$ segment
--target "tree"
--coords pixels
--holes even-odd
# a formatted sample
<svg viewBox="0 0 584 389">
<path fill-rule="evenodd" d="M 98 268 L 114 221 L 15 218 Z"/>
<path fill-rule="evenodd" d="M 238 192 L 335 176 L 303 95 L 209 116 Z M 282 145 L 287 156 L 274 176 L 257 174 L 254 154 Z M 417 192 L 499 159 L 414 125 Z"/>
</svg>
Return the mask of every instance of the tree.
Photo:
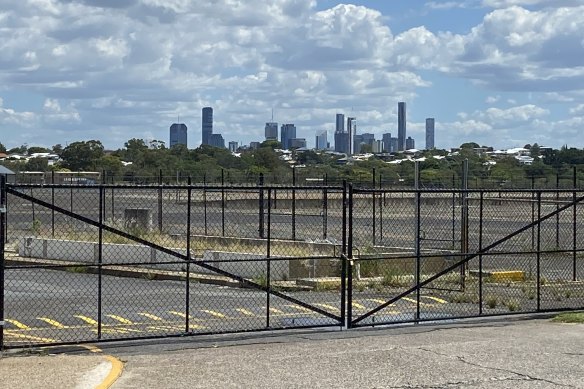
<svg viewBox="0 0 584 389">
<path fill-rule="evenodd" d="M 28 154 L 31 155 L 37 153 L 50 153 L 50 150 L 44 147 L 34 146 L 32 146 L 28 148 Z"/>
<path fill-rule="evenodd" d="M 104 156 L 104 148 L 101 142 L 96 140 L 86 141 L 74 142 L 64 148 L 61 157 L 63 166 L 73 171 L 91 170 L 96 168 L 97 161 Z"/>
<path fill-rule="evenodd" d="M 35 171 L 44 172 L 49 170 L 48 162 L 48 158 L 31 158 L 26 162 L 25 167 L 26 171 Z"/>
<path fill-rule="evenodd" d="M 18 147 L 12 148 L 8 150 L 8 154 L 26 154 L 28 149 L 28 145 L 26 144 L 25 144 Z"/>
<path fill-rule="evenodd" d="M 460 145 L 460 149 L 469 149 L 480 148 L 480 145 L 474 142 L 468 142 Z"/>
<path fill-rule="evenodd" d="M 55 145 L 52 148 L 52 152 L 55 154 L 60 155 L 62 153 L 63 149 L 62 145 L 60 143 Z"/>
<path fill-rule="evenodd" d="M 6 153 L 6 148 L 1 142 L 0 144 L 0 152 L 5 153 Z"/>
</svg>

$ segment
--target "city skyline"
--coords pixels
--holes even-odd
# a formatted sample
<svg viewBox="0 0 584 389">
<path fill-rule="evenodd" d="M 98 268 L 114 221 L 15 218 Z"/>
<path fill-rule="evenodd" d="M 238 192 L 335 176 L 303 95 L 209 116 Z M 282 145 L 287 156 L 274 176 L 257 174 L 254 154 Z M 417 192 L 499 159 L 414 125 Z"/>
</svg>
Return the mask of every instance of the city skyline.
<svg viewBox="0 0 584 389">
<path fill-rule="evenodd" d="M 213 106 L 222 114 L 213 121 L 225 139 L 247 144 L 262 137 L 272 109 L 275 123 L 295 123 L 298 138 L 306 138 L 311 146 L 317 130 L 335 131 L 334 114 L 340 112 L 358 119 L 359 130 L 374 134 L 378 140 L 386 133 L 397 134 L 398 101 L 407 102 L 407 135 L 424 145 L 426 117 L 436 117 L 436 148 L 451 148 L 469 141 L 498 148 L 535 143 L 556 148 L 566 145 L 583 148 L 584 140 L 579 135 L 584 127 L 584 70 L 580 61 L 584 31 L 584 4 L 578 0 L 476 0 L 387 2 L 356 0 L 346 4 L 331 0 L 249 0 L 235 8 L 226 0 L 219 0 L 212 6 L 196 6 L 195 2 L 131 0 L 113 3 L 77 0 L 39 2 L 24 0 L 20 2 L 3 2 L 0 19 L 8 27 L 0 30 L 4 49 L 0 64 L 0 142 L 12 148 L 24 144 L 46 146 L 80 140 L 100 139 L 108 149 L 118 147 L 128 139 L 168 139 L 168 127 L 179 116 L 189 127 L 188 148 L 197 147 L 202 141 L 202 107 Z"/>
</svg>

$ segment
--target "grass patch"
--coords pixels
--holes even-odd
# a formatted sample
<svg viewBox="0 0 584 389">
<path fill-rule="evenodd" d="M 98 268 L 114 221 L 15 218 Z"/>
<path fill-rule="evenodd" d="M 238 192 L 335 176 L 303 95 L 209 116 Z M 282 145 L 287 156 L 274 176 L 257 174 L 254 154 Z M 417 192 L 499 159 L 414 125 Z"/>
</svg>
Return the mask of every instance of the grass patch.
<svg viewBox="0 0 584 389">
<path fill-rule="evenodd" d="M 569 313 L 563 313 L 556 316 L 552 319 L 553 322 L 566 323 L 573 323 L 584 324 L 584 312 L 571 312 Z"/>
<path fill-rule="evenodd" d="M 488 308 L 493 309 L 498 305 L 498 298 L 495 296 L 487 296 L 486 300 L 485 301 Z"/>
</svg>

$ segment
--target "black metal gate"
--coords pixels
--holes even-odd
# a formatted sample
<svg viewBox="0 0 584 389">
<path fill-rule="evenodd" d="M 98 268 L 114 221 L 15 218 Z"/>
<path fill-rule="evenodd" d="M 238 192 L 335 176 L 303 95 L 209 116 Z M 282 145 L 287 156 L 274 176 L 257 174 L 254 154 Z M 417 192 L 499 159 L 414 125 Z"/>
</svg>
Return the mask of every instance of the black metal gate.
<svg viewBox="0 0 584 389">
<path fill-rule="evenodd" d="M 459 190 L 426 190 L 394 191 L 350 189 L 349 194 L 349 238 L 348 327 L 371 326 L 385 324 L 453 320 L 459 318 L 580 309 L 584 306 L 584 265 L 582 236 L 578 232 L 582 226 L 582 192 L 552 190 L 515 191 Z M 374 238 L 368 233 L 373 224 L 384 230 Z M 378 213 L 371 215 L 371 203 L 377 203 Z"/>
<path fill-rule="evenodd" d="M 342 326 L 345 322 L 345 280 L 342 242 L 346 210 L 343 205 L 344 189 L 337 187 L 240 187 L 185 185 L 180 186 L 58 185 L 6 185 L 2 183 L 3 204 L 8 203 L 8 248 L 1 247 L 2 335 L 0 346 L 5 348 L 216 333 L 273 330 L 288 328 Z M 322 230 L 322 202 L 327 202 L 328 225 Z M 303 211 L 296 214 L 289 212 L 301 203 Z M 331 283 L 315 282 L 322 277 L 331 277 Z M 319 238 L 307 243 L 307 235 Z"/>
</svg>

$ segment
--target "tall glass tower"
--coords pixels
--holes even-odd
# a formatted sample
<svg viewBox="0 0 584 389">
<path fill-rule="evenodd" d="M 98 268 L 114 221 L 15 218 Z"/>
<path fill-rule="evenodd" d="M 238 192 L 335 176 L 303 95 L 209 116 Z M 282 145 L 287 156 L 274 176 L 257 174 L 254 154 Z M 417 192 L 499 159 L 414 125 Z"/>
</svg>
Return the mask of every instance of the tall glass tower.
<svg viewBox="0 0 584 389">
<path fill-rule="evenodd" d="M 181 144 L 187 147 L 187 125 L 180 123 L 175 123 L 170 126 L 170 147 Z"/>
<path fill-rule="evenodd" d="M 206 145 L 210 144 L 210 137 L 213 132 L 213 107 L 204 107 L 202 110 L 202 145 Z"/>
<path fill-rule="evenodd" d="M 406 102 L 399 102 L 398 105 L 398 151 L 405 151 L 406 131 Z"/>
<path fill-rule="evenodd" d="M 426 121 L 426 150 L 432 150 L 434 147 L 434 118 L 427 118 Z"/>
</svg>

